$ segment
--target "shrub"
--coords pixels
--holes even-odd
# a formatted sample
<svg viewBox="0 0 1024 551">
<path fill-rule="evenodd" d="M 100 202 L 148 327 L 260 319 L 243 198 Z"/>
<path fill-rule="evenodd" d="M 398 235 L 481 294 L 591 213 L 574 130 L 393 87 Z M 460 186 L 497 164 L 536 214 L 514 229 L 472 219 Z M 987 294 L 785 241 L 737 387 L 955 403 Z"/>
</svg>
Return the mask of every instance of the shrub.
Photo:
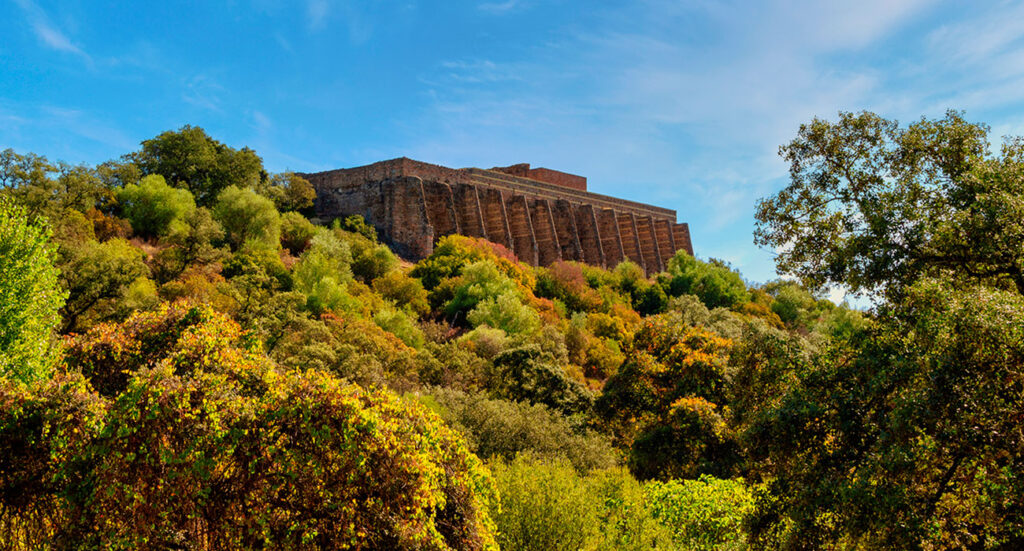
<svg viewBox="0 0 1024 551">
<path fill-rule="evenodd" d="M 407 345 L 414 348 L 422 348 L 425 339 L 422 331 L 418 328 L 413 320 L 404 311 L 387 308 L 381 310 L 374 315 L 373 320 L 380 327 L 396 336 L 400 339 Z"/>
<path fill-rule="evenodd" d="M 667 272 L 671 278 L 669 282 L 669 289 L 672 296 L 687 294 L 696 295 L 708 308 L 723 307 L 730 308 L 750 301 L 750 295 L 745 284 L 739 274 L 722 261 L 712 260 L 706 263 L 698 260 L 681 250 L 668 261 Z"/>
<path fill-rule="evenodd" d="M 262 371 L 266 363 L 259 354 L 259 343 L 249 338 L 237 323 L 207 306 L 197 306 L 182 301 L 171 304 L 164 304 L 154 311 L 135 314 L 123 323 L 98 325 L 89 332 L 69 340 L 65 358 L 68 367 L 81 372 L 101 395 L 113 397 L 123 391 L 132 375 L 142 369 L 166 364 L 174 373 L 187 374 L 201 369 L 215 370 L 223 364 L 232 366 L 236 373 Z"/>
<path fill-rule="evenodd" d="M 91 472 L 74 514 L 74 537 L 87 547 L 178 547 L 201 540 L 212 548 L 416 548 L 486 549 L 494 547 L 492 522 L 487 514 L 495 497 L 487 472 L 459 438 L 429 413 L 382 392 L 367 392 L 322 373 L 266 373 L 264 389 L 256 393 L 244 392 L 225 375 L 203 372 L 178 377 L 166 365 L 137 373 L 116 402 L 87 462 Z"/>
<path fill-rule="evenodd" d="M 518 401 L 523 401 L 534 404 L 539 403 L 568 414 L 582 412 L 590 408 L 593 398 L 589 391 L 579 383 L 568 376 L 564 370 L 541 352 L 540 348 L 534 345 L 528 345 L 505 351 L 494 359 L 494 372 L 489 386 L 500 396 Z"/>
<path fill-rule="evenodd" d="M 54 378 L 28 386 L 0 377 L 0 540 L 5 548 L 46 549 L 65 531 L 69 506 L 67 495 L 83 481 L 75 461 L 80 458 L 102 426 L 107 405 L 90 387 L 82 375 L 58 373 Z"/>
<path fill-rule="evenodd" d="M 354 275 L 362 282 L 369 283 L 398 267 L 399 261 L 387 246 L 376 244 L 360 248 L 356 251 L 354 246 L 354 256 L 351 267 Z"/>
<path fill-rule="evenodd" d="M 191 193 L 186 189 L 175 188 L 167 184 L 162 176 L 151 175 L 143 178 L 137 185 L 133 184 L 127 185 L 118 192 L 117 197 L 124 216 L 131 222 L 131 226 L 135 233 L 147 237 L 163 236 L 169 233 L 181 230 L 185 219 L 197 208 Z"/>
<path fill-rule="evenodd" d="M 509 462 L 496 462 L 492 467 L 497 488 L 502 498 L 502 509 L 495 517 L 498 528 L 498 540 L 504 550 L 544 550 L 555 549 L 633 550 L 686 548 L 674 545 L 671 531 L 653 517 L 645 501 L 642 487 L 624 471 L 613 469 L 598 471 L 582 477 L 568 463 L 559 461 L 548 462 L 524 454 Z"/>
<path fill-rule="evenodd" d="M 49 243 L 50 232 L 46 227 L 30 222 L 24 209 L 12 204 L 9 199 L 0 197 L 0 379 L 11 378 L 25 382 L 45 377 L 55 359 L 53 333 L 59 322 L 58 312 L 66 296 L 60 287 L 57 270 L 54 266 L 56 250 Z"/>
<path fill-rule="evenodd" d="M 521 302 L 514 292 L 507 292 L 493 298 L 488 298 L 478 303 L 472 311 L 466 317 L 472 326 L 477 327 L 484 325 L 500 329 L 509 335 L 528 335 L 537 331 L 541 325 L 541 320 L 535 311 Z"/>
<path fill-rule="evenodd" d="M 226 188 L 217 195 L 217 201 L 213 208 L 214 218 L 222 225 L 233 248 L 238 250 L 246 241 L 254 241 L 275 249 L 280 245 L 280 216 L 271 200 L 247 188 L 239 188 L 233 185 Z"/>
<path fill-rule="evenodd" d="M 535 405 L 499 399 L 490 399 L 480 394 L 471 394 L 445 389 L 433 389 L 431 394 L 441 406 L 441 417 L 451 426 L 463 434 L 474 453 L 484 459 L 499 458 L 509 461 L 522 452 L 529 452 L 540 459 L 569 461 L 580 473 L 615 466 L 618 462 L 618 456 L 607 438 L 591 431 L 574 427 L 568 419 L 542 405 Z"/>
<path fill-rule="evenodd" d="M 708 550 L 745 549 L 746 538 L 743 528 L 744 519 L 754 511 L 754 498 L 742 479 L 723 480 L 703 475 L 699 480 L 690 480 L 647 483 L 644 487 L 644 496 L 650 504 L 652 515 L 665 525 L 673 528 L 675 542 L 685 549 Z"/>
<path fill-rule="evenodd" d="M 298 255 L 302 253 L 308 246 L 316 233 L 316 227 L 305 216 L 293 211 L 287 212 L 281 216 L 281 244 L 293 254 Z"/>
<path fill-rule="evenodd" d="M 500 295 L 510 294 L 515 300 L 517 291 L 515 282 L 500 271 L 494 262 L 487 260 L 482 260 L 462 267 L 460 278 L 455 281 L 454 296 L 445 307 L 446 313 L 450 316 L 466 315 L 482 302 L 488 299 L 497 299 Z"/>
<path fill-rule="evenodd" d="M 427 299 L 427 293 L 420 282 L 399 270 L 393 270 L 373 280 L 372 286 L 375 291 L 384 297 L 395 302 L 400 307 L 405 308 L 419 316 L 423 316 L 429 313 L 430 309 Z"/>
</svg>

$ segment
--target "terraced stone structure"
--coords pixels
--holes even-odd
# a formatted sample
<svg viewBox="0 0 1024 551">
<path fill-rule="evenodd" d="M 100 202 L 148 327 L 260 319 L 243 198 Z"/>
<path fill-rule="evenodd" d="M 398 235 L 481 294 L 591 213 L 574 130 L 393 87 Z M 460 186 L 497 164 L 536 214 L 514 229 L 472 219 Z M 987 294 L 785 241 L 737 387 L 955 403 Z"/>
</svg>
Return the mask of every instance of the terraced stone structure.
<svg viewBox="0 0 1024 551">
<path fill-rule="evenodd" d="M 359 167 L 302 175 L 312 183 L 317 193 L 315 204 L 317 216 L 325 221 L 358 213 L 377 229 L 381 238 L 403 257 L 414 261 L 430 255 L 437 240 L 452 233 L 484 238 L 508 247 L 522 260 L 534 265 L 547 265 L 558 260 L 578 261 L 609 268 L 628 258 L 651 273 L 663 270 L 669 258 L 680 248 L 693 255 L 688 225 L 676 222 L 676 211 L 590 192 L 584 177 L 523 164 L 487 169 L 472 168 L 454 169 L 412 160 L 404 157 Z"/>
</svg>

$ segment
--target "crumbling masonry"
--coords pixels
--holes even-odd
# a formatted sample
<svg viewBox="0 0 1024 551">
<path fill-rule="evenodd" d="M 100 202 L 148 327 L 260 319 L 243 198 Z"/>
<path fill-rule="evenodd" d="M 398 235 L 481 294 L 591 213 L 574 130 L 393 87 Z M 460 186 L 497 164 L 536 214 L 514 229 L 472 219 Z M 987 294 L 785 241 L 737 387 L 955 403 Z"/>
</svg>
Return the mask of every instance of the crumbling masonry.
<svg viewBox="0 0 1024 551">
<path fill-rule="evenodd" d="M 376 228 L 383 240 L 403 257 L 414 261 L 430 255 L 437 240 L 450 233 L 484 238 L 510 248 L 521 260 L 534 265 L 547 265 L 558 260 L 571 260 L 611 268 L 626 258 L 637 263 L 649 273 L 660 272 L 677 249 L 693 254 L 688 225 L 676 222 L 676 211 L 588 192 L 585 177 L 522 164 L 485 170 L 476 168 L 454 169 L 401 158 L 359 167 L 303 175 L 316 188 L 316 213 L 324 221 L 359 213 Z"/>
</svg>

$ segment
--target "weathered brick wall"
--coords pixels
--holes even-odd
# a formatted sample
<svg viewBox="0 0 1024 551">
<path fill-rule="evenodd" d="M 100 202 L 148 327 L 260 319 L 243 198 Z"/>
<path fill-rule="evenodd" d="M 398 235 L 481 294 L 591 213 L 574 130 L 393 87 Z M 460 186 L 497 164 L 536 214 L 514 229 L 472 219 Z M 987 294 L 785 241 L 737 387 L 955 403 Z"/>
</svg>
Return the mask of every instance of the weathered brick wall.
<svg viewBox="0 0 1024 551">
<path fill-rule="evenodd" d="M 675 250 L 684 249 L 693 254 L 688 225 L 676 223 L 675 211 L 586 191 L 586 178 L 547 169 L 532 169 L 526 164 L 489 170 L 475 169 L 454 169 L 402 158 L 351 168 L 304 175 L 317 190 L 316 209 L 319 218 L 326 220 L 358 213 L 376 227 L 383 240 L 402 256 L 414 261 L 430 254 L 437 239 L 447 234 L 460 234 L 485 238 L 510 248 L 521 260 L 535 265 L 568 259 L 611 267 L 625 259 L 632 259 L 650 273 L 662 270 Z M 532 179 L 540 170 L 549 181 Z"/>
</svg>

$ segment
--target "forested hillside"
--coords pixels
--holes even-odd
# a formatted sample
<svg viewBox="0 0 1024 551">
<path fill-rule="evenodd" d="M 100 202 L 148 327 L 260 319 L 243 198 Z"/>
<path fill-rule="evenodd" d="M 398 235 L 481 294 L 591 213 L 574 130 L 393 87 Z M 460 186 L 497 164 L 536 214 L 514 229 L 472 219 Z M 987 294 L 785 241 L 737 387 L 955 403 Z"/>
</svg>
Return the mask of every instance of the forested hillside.
<svg viewBox="0 0 1024 551">
<path fill-rule="evenodd" d="M 779 268 L 800 278 L 751 285 L 726 263 L 676 253 L 665 272 L 649 276 L 629 261 L 607 270 L 568 261 L 532 268 L 500 245 L 461 236 L 442 237 L 431 256 L 414 264 L 398 258 L 361 218 L 312 219 L 313 188 L 294 173 L 268 174 L 255 151 L 228 147 L 189 125 L 144 141 L 139 150 L 97 166 L 70 166 L 29 152 L 0 152 L 0 547 L 17 549 L 124 548 L 171 549 L 617 549 L 1016 548 L 1024 544 L 1024 295 L 1024 147 L 1016 140 L 992 155 L 985 126 L 968 124 L 956 114 L 903 127 L 867 113 L 807 124 L 782 154 L 791 165 L 791 185 L 759 204 L 757 241 L 780 251 Z M 873 294 L 877 307 L 870 314 L 833 304 L 816 291 L 826 284 Z"/>
</svg>

